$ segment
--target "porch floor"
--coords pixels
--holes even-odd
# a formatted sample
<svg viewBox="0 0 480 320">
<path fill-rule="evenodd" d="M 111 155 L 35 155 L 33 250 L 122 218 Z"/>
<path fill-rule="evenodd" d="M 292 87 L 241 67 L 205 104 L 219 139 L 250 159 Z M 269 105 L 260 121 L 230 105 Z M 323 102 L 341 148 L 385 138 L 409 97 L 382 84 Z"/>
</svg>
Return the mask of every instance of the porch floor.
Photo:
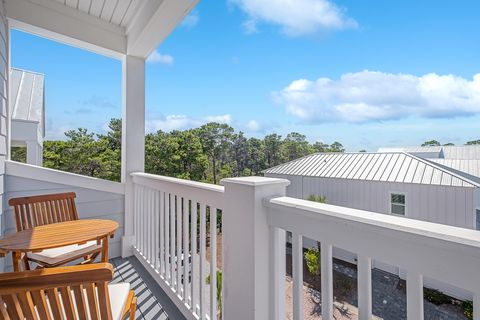
<svg viewBox="0 0 480 320">
<path fill-rule="evenodd" d="M 113 283 L 118 282 L 128 282 L 134 290 L 137 298 L 137 310 L 135 319 L 162 320 L 186 320 L 182 314 L 151 276 L 147 272 L 136 258 L 132 256 L 128 258 L 116 258 L 109 260 L 114 267 L 114 278 Z"/>
</svg>

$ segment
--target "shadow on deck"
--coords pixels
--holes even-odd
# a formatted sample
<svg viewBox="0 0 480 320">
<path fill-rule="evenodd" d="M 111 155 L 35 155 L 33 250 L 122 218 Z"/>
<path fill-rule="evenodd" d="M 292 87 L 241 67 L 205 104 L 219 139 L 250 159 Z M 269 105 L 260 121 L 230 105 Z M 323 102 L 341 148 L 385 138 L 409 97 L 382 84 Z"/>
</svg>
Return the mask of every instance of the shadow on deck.
<svg viewBox="0 0 480 320">
<path fill-rule="evenodd" d="M 118 282 L 128 282 L 134 290 L 138 300 L 136 319 L 161 320 L 184 320 L 185 318 L 175 305 L 143 267 L 139 261 L 134 257 L 130 257 L 125 259 L 121 258 L 115 258 L 110 260 L 115 270 L 113 283 Z"/>
</svg>

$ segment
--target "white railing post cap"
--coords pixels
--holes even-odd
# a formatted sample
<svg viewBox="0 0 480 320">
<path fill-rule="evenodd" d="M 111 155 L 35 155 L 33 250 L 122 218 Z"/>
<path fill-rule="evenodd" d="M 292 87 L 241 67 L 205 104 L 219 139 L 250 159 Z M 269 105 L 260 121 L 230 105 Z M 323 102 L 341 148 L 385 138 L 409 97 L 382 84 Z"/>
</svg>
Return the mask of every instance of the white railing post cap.
<svg viewBox="0 0 480 320">
<path fill-rule="evenodd" d="M 256 176 L 251 176 L 247 177 L 226 178 L 221 180 L 220 183 L 222 185 L 235 184 L 239 184 L 252 186 L 273 185 L 282 185 L 286 187 L 290 185 L 290 181 L 286 179 L 276 178 L 272 178 Z"/>
</svg>

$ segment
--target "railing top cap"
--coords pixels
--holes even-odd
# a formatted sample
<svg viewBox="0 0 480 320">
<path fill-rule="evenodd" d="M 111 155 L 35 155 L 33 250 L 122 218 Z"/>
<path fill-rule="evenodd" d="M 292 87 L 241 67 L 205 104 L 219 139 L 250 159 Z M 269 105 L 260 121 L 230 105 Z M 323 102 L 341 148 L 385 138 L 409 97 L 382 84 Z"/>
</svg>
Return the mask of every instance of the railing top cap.
<svg viewBox="0 0 480 320">
<path fill-rule="evenodd" d="M 286 179 L 272 178 L 263 177 L 257 176 L 251 176 L 249 177 L 227 178 L 221 180 L 221 184 L 223 185 L 230 184 L 240 184 L 252 186 L 273 185 L 282 185 L 286 186 L 290 185 L 290 181 Z"/>
</svg>

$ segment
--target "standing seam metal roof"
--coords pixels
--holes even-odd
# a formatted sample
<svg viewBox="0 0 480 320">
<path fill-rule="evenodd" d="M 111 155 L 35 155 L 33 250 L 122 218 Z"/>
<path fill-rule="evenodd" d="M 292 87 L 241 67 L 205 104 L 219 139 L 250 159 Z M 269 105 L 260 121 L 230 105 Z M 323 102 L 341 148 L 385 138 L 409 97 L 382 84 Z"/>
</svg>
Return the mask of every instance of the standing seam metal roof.
<svg viewBox="0 0 480 320">
<path fill-rule="evenodd" d="M 332 178 L 360 180 L 411 183 L 434 185 L 466 187 L 480 187 L 480 184 L 460 174 L 448 170 L 444 167 L 438 166 L 434 163 L 404 152 L 388 152 L 382 153 L 320 153 L 309 155 L 263 171 L 265 174 L 275 174 Z"/>
<path fill-rule="evenodd" d="M 11 99 L 9 103 L 11 115 L 13 120 L 28 121 L 34 121 L 39 123 L 44 134 L 44 115 L 44 75 L 38 73 L 12 68 L 10 69 L 10 85 Z"/>
</svg>

